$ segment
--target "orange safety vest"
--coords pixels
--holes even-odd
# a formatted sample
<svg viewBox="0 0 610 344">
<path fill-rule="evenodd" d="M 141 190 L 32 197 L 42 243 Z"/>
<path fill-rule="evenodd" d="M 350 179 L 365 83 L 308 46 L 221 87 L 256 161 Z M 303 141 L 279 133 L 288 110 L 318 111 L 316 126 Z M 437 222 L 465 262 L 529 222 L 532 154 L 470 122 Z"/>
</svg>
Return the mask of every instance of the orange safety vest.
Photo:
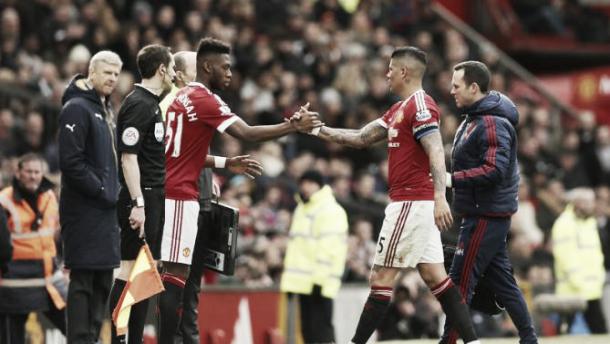
<svg viewBox="0 0 610 344">
<path fill-rule="evenodd" d="M 39 285 L 45 287 L 57 309 L 64 309 L 65 301 L 52 283 L 53 269 L 53 259 L 56 255 L 54 236 L 59 227 L 58 202 L 52 190 L 48 190 L 39 194 L 37 200 L 38 214 L 33 210 L 25 199 L 16 200 L 14 196 L 14 187 L 10 186 L 0 191 L 0 205 L 8 212 L 8 225 L 11 236 L 11 240 L 13 247 L 13 260 L 42 260 L 44 269 L 44 278 L 38 279 L 0 279 L 0 287 L 30 287 Z"/>
</svg>

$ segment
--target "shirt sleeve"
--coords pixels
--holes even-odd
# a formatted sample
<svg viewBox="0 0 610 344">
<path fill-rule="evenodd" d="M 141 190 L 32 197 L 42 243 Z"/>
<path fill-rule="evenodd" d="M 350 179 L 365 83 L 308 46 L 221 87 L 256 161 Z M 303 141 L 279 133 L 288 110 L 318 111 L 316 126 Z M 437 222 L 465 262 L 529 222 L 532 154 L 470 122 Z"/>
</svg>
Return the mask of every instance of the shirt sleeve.
<svg viewBox="0 0 610 344">
<path fill-rule="evenodd" d="M 233 113 L 229 107 L 221 98 L 216 95 L 203 98 L 200 102 L 200 110 L 197 111 L 198 117 L 207 125 L 222 133 L 239 118 Z"/>
<path fill-rule="evenodd" d="M 439 129 L 439 123 L 440 113 L 437 106 L 434 106 L 434 104 L 426 104 L 426 102 L 423 98 L 416 98 L 416 113 L 412 121 L 412 130 L 414 138 L 418 141 L 425 136 Z M 416 95 L 418 97 L 420 96 L 417 93 Z"/>
<path fill-rule="evenodd" d="M 154 111 L 159 109 L 152 109 L 149 105 L 127 100 L 121 107 L 118 115 L 117 126 L 118 150 L 120 152 L 137 154 L 139 152 L 141 145 L 145 138 L 149 125 L 156 118 L 153 115 Z"/>
</svg>

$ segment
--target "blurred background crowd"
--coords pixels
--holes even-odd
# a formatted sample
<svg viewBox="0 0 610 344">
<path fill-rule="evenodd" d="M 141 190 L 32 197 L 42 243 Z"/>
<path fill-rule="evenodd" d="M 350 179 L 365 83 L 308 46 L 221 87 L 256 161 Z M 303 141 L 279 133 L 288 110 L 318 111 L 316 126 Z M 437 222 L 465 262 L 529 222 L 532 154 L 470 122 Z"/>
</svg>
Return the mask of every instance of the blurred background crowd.
<svg viewBox="0 0 610 344">
<path fill-rule="evenodd" d="M 16 168 L 16 157 L 31 151 L 42 154 L 48 162 L 48 176 L 59 184 L 56 124 L 64 88 L 75 73 L 86 74 L 90 55 L 104 48 L 116 51 L 125 62 L 112 101 L 115 111 L 139 79 L 135 61 L 136 52 L 146 44 L 159 43 L 171 46 L 173 51 L 194 50 L 199 39 L 210 34 L 233 45 L 233 79 L 230 89 L 220 94 L 233 110 L 250 124 L 279 123 L 306 102 L 321 114 L 327 126 L 357 128 L 381 116 L 397 99 L 388 92 L 385 73 L 394 46 L 415 45 L 428 53 L 429 63 L 424 88 L 438 103 L 442 111 L 442 132 L 448 158 L 454 134 L 461 119 L 449 91 L 453 64 L 473 58 L 485 62 L 493 72 L 492 88 L 509 95 L 519 108 L 519 156 L 522 174 L 518 212 L 514 215 L 509 244 L 517 279 L 531 299 L 538 292 L 553 291 L 553 249 L 550 244 L 553 225 L 567 205 L 566 191 L 581 186 L 595 190 L 594 206 L 591 211 L 598 227 L 606 269 L 610 272 L 610 128 L 597 123 L 596 113 L 582 111 L 576 119 L 565 119 L 546 99 L 529 88 L 514 87 L 516 79 L 491 45 L 472 43 L 433 12 L 428 1 L 411 0 L 379 1 L 296 0 L 288 2 L 277 0 L 112 1 L 108 0 L 5 0 L 0 3 L 0 185 L 8 186 Z M 240 209 L 239 257 L 235 277 L 209 276 L 207 283 L 240 283 L 254 287 L 272 287 L 280 276 L 298 177 L 310 167 L 321 171 L 350 218 L 348 261 L 344 281 L 364 283 L 367 279 L 387 201 L 387 151 L 383 144 L 359 150 L 329 144 L 310 136 L 293 134 L 277 141 L 249 146 L 226 135 L 218 136 L 212 147 L 213 153 L 226 156 L 250 154 L 264 165 L 264 175 L 254 180 L 217 170 L 216 180 L 221 186 L 221 200 Z M 397 283 L 395 304 L 381 333 L 391 338 L 411 338 L 435 335 L 441 310 L 416 274 L 407 274 Z M 580 18 L 571 1 L 562 1 L 566 6 L 553 6 L 544 28 L 529 23 L 544 23 L 528 17 L 524 19 L 526 28 L 580 36 Z M 514 330 L 501 318 L 490 325 L 485 319 L 479 322 L 494 335 L 503 335 Z M 608 22 L 601 17 L 587 25 L 607 26 L 595 40 L 608 42 Z M 445 243 L 456 242 L 458 221 L 453 231 L 444 234 Z M 515 1 L 520 11 L 534 2 Z"/>
</svg>

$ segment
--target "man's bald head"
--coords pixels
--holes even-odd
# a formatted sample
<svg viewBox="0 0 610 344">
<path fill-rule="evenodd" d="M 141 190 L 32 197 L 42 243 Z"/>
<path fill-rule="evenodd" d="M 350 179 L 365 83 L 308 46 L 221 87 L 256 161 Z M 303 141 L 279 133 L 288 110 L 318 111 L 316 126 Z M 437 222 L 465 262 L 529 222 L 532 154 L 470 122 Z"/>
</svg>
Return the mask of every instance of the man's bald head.
<svg viewBox="0 0 610 344">
<path fill-rule="evenodd" d="M 176 77 L 176 86 L 180 88 L 184 87 L 190 82 L 194 81 L 196 76 L 196 60 L 197 54 L 193 51 L 182 51 L 174 54 Z"/>
</svg>

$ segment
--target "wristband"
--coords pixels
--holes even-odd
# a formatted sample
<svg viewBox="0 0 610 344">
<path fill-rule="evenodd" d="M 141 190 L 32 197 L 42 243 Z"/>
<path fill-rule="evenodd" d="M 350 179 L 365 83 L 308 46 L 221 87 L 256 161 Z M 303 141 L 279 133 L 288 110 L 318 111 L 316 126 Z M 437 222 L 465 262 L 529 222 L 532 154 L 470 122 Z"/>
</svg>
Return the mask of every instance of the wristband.
<svg viewBox="0 0 610 344">
<path fill-rule="evenodd" d="M 322 127 L 316 127 L 312 129 L 309 133 L 309 134 L 314 136 L 318 136 L 320 132 Z"/>
<path fill-rule="evenodd" d="M 225 168 L 227 159 L 226 157 L 219 157 L 215 156 L 214 159 L 214 164 L 215 168 Z"/>
<path fill-rule="evenodd" d="M 446 175 L 446 187 L 448 188 L 452 188 L 452 176 L 451 174 L 447 172 Z"/>
</svg>

